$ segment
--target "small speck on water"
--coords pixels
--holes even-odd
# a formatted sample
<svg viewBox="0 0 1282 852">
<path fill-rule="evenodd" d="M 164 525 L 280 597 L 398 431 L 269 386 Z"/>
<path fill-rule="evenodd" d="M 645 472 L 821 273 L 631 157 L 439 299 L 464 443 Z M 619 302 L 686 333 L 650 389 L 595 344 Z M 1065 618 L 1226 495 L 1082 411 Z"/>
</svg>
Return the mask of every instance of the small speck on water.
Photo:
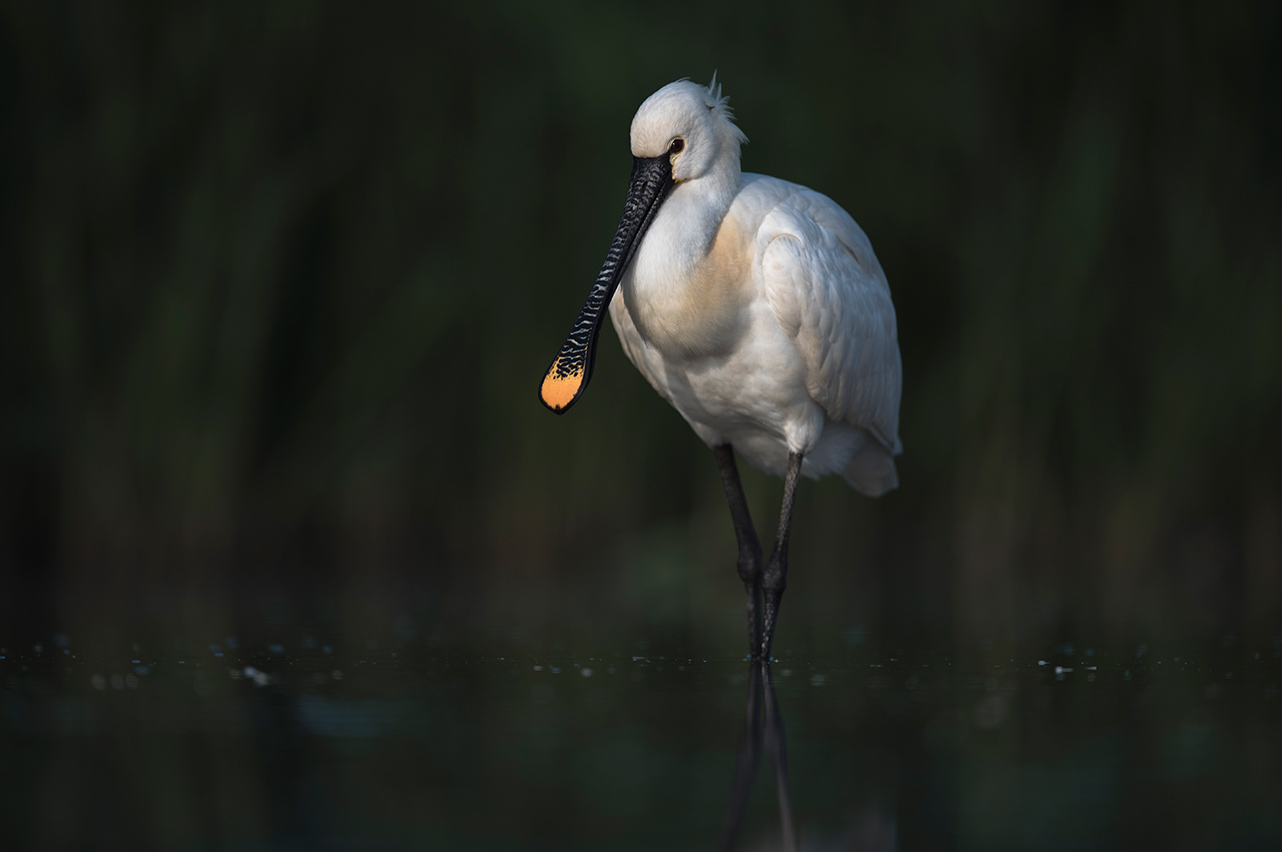
<svg viewBox="0 0 1282 852">
<path fill-rule="evenodd" d="M 535 665 L 532 667 L 533 671 L 539 672 L 543 671 L 544 667 L 540 665 Z"/>
<path fill-rule="evenodd" d="M 581 669 L 581 675 L 585 678 L 593 676 L 593 671 L 590 667 L 585 667 Z"/>
<path fill-rule="evenodd" d="M 812 686 L 819 687 L 823 686 L 826 682 L 826 677 L 822 674 L 813 674 L 810 679 L 810 683 Z"/>
<path fill-rule="evenodd" d="M 247 666 L 241 671 L 244 677 L 253 681 L 259 687 L 267 686 L 271 680 L 271 676 L 253 666 Z"/>
</svg>

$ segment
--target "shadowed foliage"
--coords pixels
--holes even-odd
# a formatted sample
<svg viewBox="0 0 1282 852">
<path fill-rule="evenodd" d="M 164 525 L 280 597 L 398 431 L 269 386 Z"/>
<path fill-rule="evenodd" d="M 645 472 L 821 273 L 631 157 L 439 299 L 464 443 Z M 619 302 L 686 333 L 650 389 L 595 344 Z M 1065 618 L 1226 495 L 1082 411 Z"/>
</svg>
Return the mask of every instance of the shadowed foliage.
<svg viewBox="0 0 1282 852">
<path fill-rule="evenodd" d="M 1008 638 L 1065 629 L 1180 633 L 1269 629 L 1279 618 L 1282 271 L 1280 17 L 1271 4 L 1194 8 L 1061 4 L 853 8 L 819 1 L 725 20 L 715 8 L 682 7 L 682 23 L 579 3 L 483 3 L 403 9 L 321 4 L 22 4 L 3 12 L 0 359 L 0 587 L 10 619 L 82 618 L 103 597 L 250 595 L 275 588 L 442 601 L 484 621 L 545 623 L 608 599 L 613 620 L 662 623 L 728 644 L 737 613 L 732 540 L 711 455 L 638 377 L 607 332 L 592 390 L 568 418 L 551 418 L 536 401 L 536 382 L 580 304 L 611 235 L 628 175 L 627 123 L 643 97 L 672 78 L 719 73 L 748 137 L 744 167 L 815 186 L 849 209 L 870 235 L 892 283 L 905 366 L 900 491 L 871 503 L 834 481 L 804 485 L 797 512 L 793 607 L 903 630 L 977 630 Z M 747 474 L 754 512 L 765 519 L 777 504 L 778 481 Z"/>
</svg>

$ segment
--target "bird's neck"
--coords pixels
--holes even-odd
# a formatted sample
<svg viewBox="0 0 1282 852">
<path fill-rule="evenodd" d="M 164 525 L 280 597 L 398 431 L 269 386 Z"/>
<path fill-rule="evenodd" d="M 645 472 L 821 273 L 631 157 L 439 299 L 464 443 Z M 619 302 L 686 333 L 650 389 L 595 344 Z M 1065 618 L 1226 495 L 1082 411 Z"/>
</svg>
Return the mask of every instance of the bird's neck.
<svg viewBox="0 0 1282 852">
<path fill-rule="evenodd" d="M 737 167 L 679 183 L 658 212 L 622 282 L 622 294 L 634 324 L 642 339 L 669 358 L 723 353 L 733 347 L 740 320 L 738 315 L 739 291 L 748 276 L 746 261 L 752 249 L 744 247 L 745 236 L 728 215 L 740 188 L 740 176 Z"/>
<path fill-rule="evenodd" d="M 662 206 L 652 225 L 638 257 L 643 279 L 661 281 L 670 286 L 688 280 L 692 272 L 708 254 L 716 236 L 740 188 L 741 175 L 736 161 L 719 165 L 698 178 L 679 182 Z"/>
</svg>

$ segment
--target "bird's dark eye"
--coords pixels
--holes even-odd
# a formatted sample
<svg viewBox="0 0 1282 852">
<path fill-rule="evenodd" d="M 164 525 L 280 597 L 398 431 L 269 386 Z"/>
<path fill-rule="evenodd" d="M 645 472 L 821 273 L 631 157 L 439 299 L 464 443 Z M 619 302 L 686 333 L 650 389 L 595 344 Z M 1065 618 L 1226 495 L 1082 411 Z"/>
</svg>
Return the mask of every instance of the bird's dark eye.
<svg viewBox="0 0 1282 852">
<path fill-rule="evenodd" d="M 676 154 L 681 152 L 684 148 L 685 144 L 684 140 L 680 138 L 676 138 L 670 143 L 669 152 L 671 154 Z"/>
</svg>

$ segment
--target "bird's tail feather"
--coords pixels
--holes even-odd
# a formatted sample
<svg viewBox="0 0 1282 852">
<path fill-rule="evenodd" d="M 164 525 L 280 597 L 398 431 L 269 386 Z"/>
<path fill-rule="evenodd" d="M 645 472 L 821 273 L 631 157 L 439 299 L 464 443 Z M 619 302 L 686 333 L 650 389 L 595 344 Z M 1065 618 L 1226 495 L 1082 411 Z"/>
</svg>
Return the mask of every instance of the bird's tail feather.
<svg viewBox="0 0 1282 852">
<path fill-rule="evenodd" d="M 897 470 L 892 456 L 879 444 L 872 442 L 853 456 L 842 473 L 849 484 L 862 494 L 871 497 L 878 497 L 898 487 Z"/>
</svg>

